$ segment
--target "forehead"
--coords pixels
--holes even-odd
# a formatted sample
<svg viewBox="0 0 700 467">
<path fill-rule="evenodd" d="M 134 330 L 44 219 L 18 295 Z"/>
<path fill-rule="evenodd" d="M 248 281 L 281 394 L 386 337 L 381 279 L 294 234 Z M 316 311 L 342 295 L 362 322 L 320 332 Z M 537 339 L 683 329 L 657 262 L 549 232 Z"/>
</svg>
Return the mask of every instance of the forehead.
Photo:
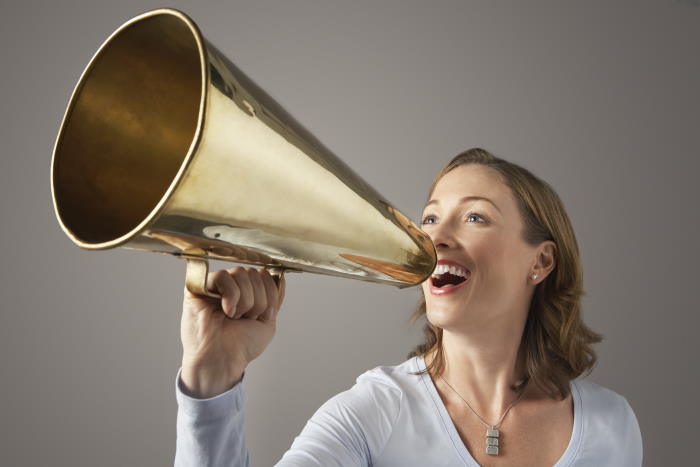
<svg viewBox="0 0 700 467">
<path fill-rule="evenodd" d="M 451 199 L 459 199 L 466 196 L 482 196 L 490 199 L 500 207 L 502 204 L 506 204 L 511 200 L 510 190 L 503 182 L 499 173 L 490 168 L 474 164 L 460 166 L 452 170 L 443 176 L 436 184 L 430 199 L 443 201 L 448 201 Z"/>
</svg>

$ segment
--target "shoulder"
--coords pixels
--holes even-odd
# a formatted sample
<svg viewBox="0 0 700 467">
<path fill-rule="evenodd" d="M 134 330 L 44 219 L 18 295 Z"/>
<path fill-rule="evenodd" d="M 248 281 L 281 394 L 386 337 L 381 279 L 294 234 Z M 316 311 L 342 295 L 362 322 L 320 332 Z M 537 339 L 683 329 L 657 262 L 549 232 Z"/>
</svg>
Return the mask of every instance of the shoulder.
<svg viewBox="0 0 700 467">
<path fill-rule="evenodd" d="M 637 418 L 634 411 L 626 398 L 613 390 L 585 378 L 577 378 L 572 383 L 572 389 L 579 391 L 580 403 L 580 409 L 582 413 L 583 431 L 590 447 L 594 445 L 604 451 L 606 446 L 625 456 L 625 463 L 620 465 L 641 465 L 642 455 L 642 438 Z M 626 463 L 632 459 L 632 463 Z"/>
<path fill-rule="evenodd" d="M 413 357 L 397 365 L 380 365 L 366 371 L 357 377 L 356 383 L 365 383 L 371 385 L 378 385 L 390 388 L 397 394 L 403 393 L 407 388 L 408 381 L 412 376 L 410 373 L 416 370 Z"/>
<path fill-rule="evenodd" d="M 588 379 L 579 378 L 573 381 L 573 385 L 578 389 L 580 396 L 582 405 L 582 409 L 586 414 L 599 416 L 601 420 L 614 421 L 630 421 L 631 417 L 636 419 L 634 412 L 632 408 L 625 397 L 611 389 L 603 386 Z"/>
<path fill-rule="evenodd" d="M 414 390 L 416 377 L 409 374 L 417 369 L 412 358 L 396 365 L 380 365 L 368 370 L 356 377 L 356 381 L 352 387 L 335 395 L 325 402 L 318 410 L 315 416 L 323 414 L 339 417 L 349 417 L 369 429 L 379 429 L 383 431 L 391 431 L 399 416 L 405 403 L 407 391 Z"/>
<path fill-rule="evenodd" d="M 366 410 L 374 412 L 382 412 L 394 421 L 397 417 L 406 388 L 406 377 L 411 370 L 410 363 L 412 361 L 408 360 L 398 365 L 381 365 L 368 370 L 358 376 L 353 386 L 330 399 L 324 406 L 342 405 L 351 406 L 358 410 Z"/>
</svg>

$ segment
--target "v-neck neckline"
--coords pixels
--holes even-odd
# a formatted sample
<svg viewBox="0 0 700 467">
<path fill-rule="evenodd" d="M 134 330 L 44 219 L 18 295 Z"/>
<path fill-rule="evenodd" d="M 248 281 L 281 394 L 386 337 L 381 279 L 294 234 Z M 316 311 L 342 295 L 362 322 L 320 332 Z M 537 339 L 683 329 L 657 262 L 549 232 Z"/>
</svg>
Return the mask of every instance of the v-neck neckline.
<svg viewBox="0 0 700 467">
<path fill-rule="evenodd" d="M 445 406 L 429 373 L 424 373 L 420 375 L 426 389 L 435 404 L 438 413 L 455 449 L 460 457 L 468 467 L 481 467 L 473 457 L 462 440 Z M 566 449 L 562 455 L 553 467 L 567 467 L 575 459 L 580 447 L 583 436 L 582 409 L 582 402 L 579 390 L 575 380 L 570 381 L 570 387 L 574 404 L 574 416 L 572 433 Z M 415 356 L 414 365 L 419 372 L 426 368 L 425 359 L 421 356 Z"/>
</svg>

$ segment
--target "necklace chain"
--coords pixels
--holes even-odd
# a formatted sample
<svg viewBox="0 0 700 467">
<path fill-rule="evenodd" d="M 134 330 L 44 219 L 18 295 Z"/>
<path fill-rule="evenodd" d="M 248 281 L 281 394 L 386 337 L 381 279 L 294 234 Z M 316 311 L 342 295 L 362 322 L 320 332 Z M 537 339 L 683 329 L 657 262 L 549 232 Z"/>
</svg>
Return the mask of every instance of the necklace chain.
<svg viewBox="0 0 700 467">
<path fill-rule="evenodd" d="M 506 415 L 509 411 L 520 399 L 525 392 L 523 387 L 518 396 L 506 409 L 498 421 L 495 425 L 491 425 L 484 421 L 472 407 L 467 400 L 462 397 L 440 374 L 440 378 L 463 400 L 474 414 L 478 417 L 481 422 L 489 428 L 495 429 L 500 425 Z"/>
</svg>

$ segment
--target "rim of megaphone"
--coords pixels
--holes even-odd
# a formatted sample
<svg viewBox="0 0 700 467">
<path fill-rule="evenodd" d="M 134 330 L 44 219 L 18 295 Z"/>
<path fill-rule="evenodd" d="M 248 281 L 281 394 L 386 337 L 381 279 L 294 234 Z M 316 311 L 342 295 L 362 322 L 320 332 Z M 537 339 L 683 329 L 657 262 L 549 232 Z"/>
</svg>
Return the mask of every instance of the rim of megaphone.
<svg viewBox="0 0 700 467">
<path fill-rule="evenodd" d="M 141 232 L 161 211 L 172 193 L 179 185 L 193 158 L 200 143 L 204 126 L 208 93 L 209 71 L 205 41 L 196 23 L 186 14 L 179 10 L 171 8 L 159 8 L 150 10 L 131 18 L 120 26 L 101 44 L 84 69 L 72 93 L 64 114 L 52 153 L 50 180 L 52 199 L 56 216 L 62 229 L 73 242 L 82 248 L 96 250 L 117 247 L 127 242 Z M 55 185 L 55 176 L 56 156 L 62 141 L 67 122 L 84 85 L 98 58 L 119 34 L 136 23 L 148 18 L 164 14 L 175 16 L 188 26 L 196 43 L 200 67 L 201 89 L 196 129 L 190 145 L 177 173 L 164 193 L 155 206 L 141 222 L 128 232 L 114 239 L 103 242 L 86 242 L 74 234 L 65 223 L 61 215 L 56 198 Z"/>
</svg>

